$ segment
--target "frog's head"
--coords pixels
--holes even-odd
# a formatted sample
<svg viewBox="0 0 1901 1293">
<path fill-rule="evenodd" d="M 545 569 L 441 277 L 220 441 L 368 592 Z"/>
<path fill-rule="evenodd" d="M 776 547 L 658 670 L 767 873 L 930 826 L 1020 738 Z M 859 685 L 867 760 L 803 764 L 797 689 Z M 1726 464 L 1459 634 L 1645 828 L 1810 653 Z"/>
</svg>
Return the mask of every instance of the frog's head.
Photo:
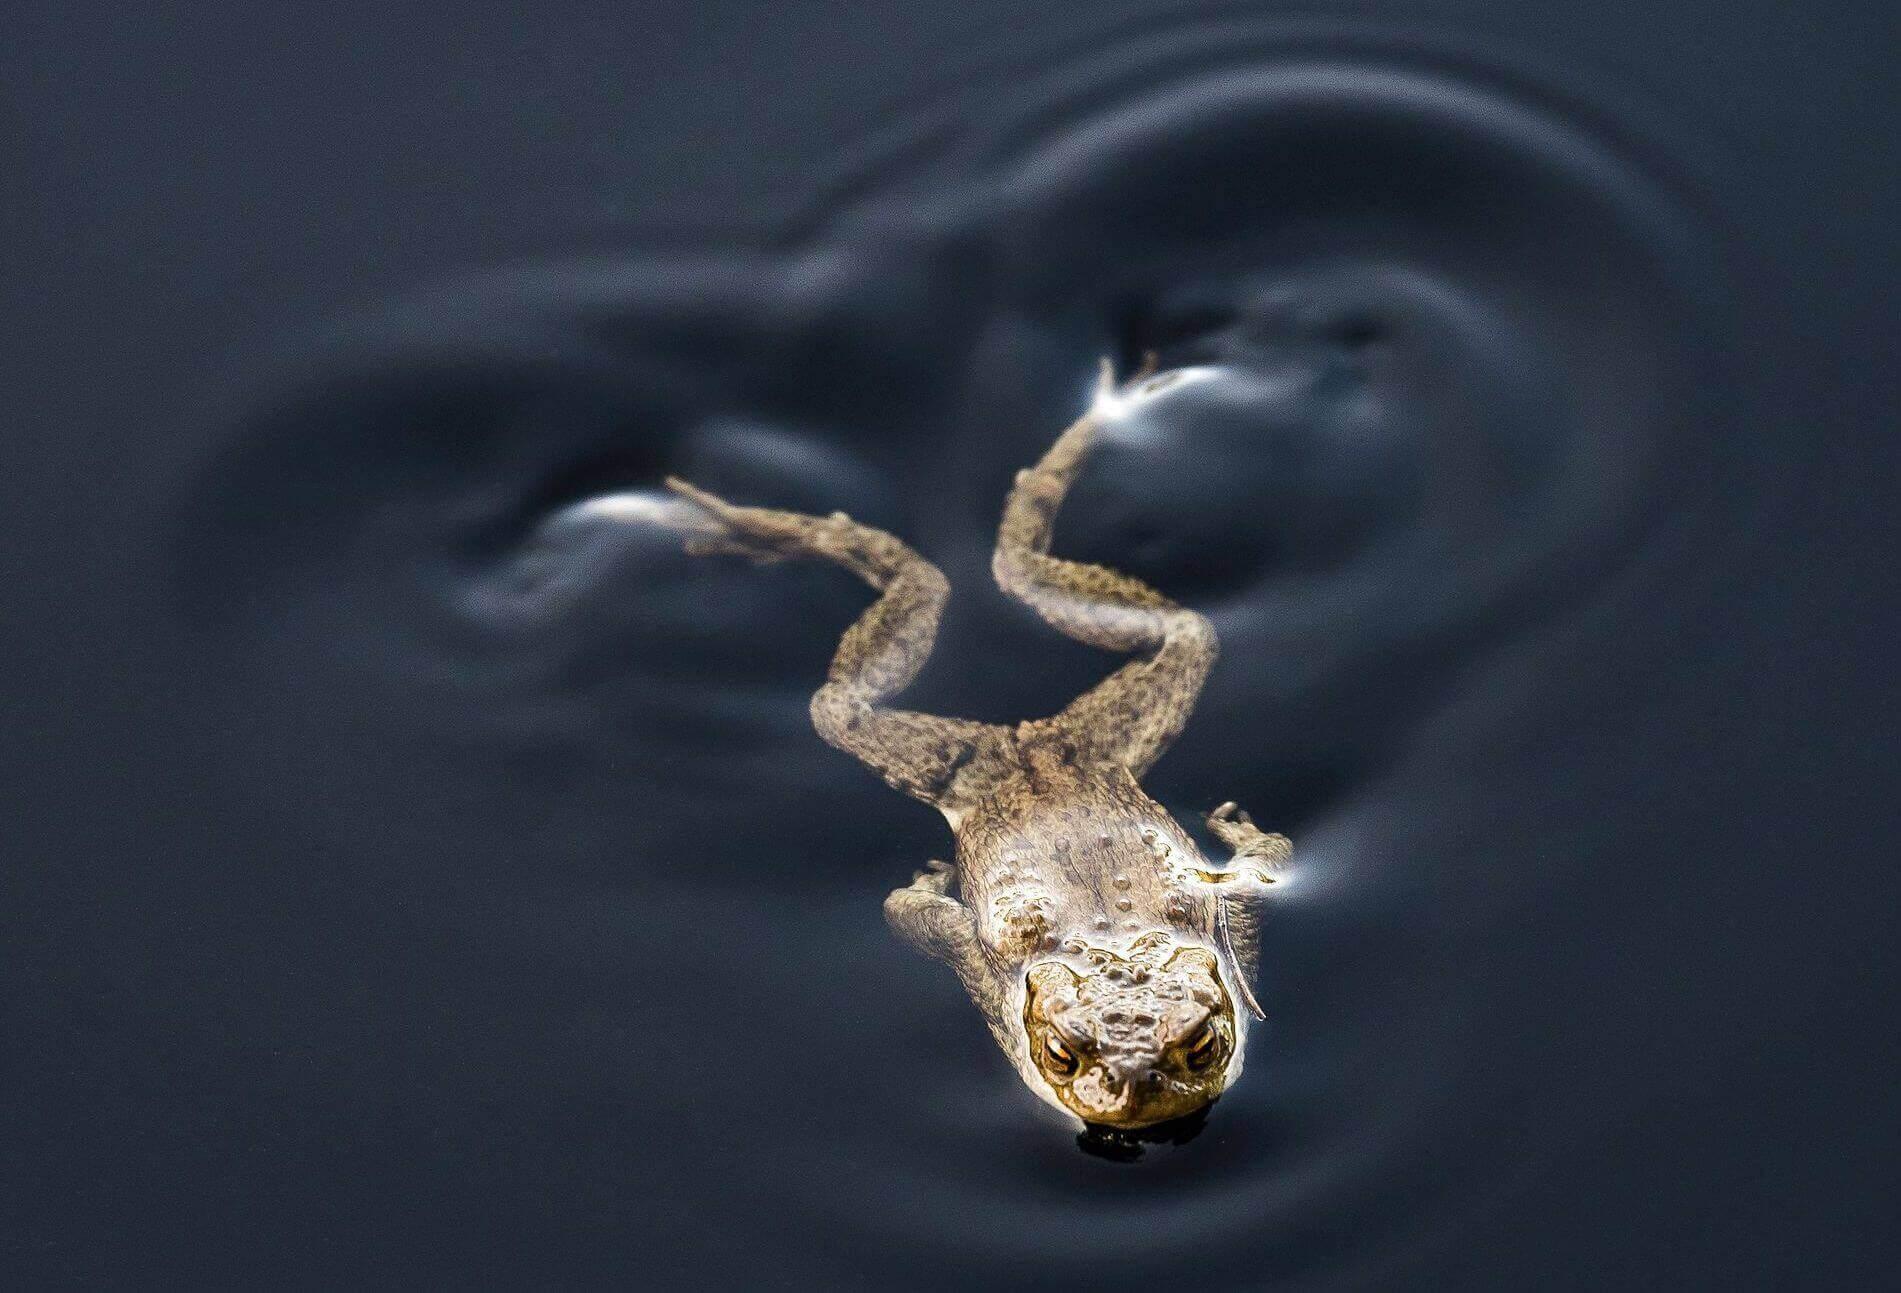
<svg viewBox="0 0 1901 1293">
<path fill-rule="evenodd" d="M 1180 948 L 1160 964 L 1137 947 L 1126 956 L 1091 948 L 1082 974 L 1062 960 L 1045 960 L 1027 971 L 1024 1012 L 1028 1060 L 1065 1108 L 1090 1124 L 1119 1128 L 1140 1128 L 1192 1114 L 1217 1098 L 1235 1074 L 1240 1040 L 1234 1010 L 1211 950 L 1194 946 Z"/>
</svg>

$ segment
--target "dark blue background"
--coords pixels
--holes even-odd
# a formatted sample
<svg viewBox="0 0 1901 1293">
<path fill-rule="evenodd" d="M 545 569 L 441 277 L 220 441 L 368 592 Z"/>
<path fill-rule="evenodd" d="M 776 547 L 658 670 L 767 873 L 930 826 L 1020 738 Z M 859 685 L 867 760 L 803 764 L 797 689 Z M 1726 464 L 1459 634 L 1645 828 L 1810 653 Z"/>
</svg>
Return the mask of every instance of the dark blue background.
<svg viewBox="0 0 1901 1293">
<path fill-rule="evenodd" d="M 391 539 L 476 499 L 455 569 L 487 571 L 527 524 L 496 499 L 519 461 L 541 507 L 688 463 L 741 490 L 753 440 L 600 455 L 620 397 L 581 382 L 481 430 L 539 333 L 456 320 L 553 287 L 483 275 L 695 246 L 771 246 L 836 202 L 839 177 L 906 172 L 902 118 L 955 138 L 973 85 L 1024 84 L 1081 59 L 1275 11 L 1165 3 L 764 5 L 11 5 L 0 25 L 0 282 L 4 561 L 4 1121 L 0 1267 L 22 1286 L 707 1284 L 1481 1287 L 1876 1287 L 1892 1269 L 1896 721 L 1895 18 L 1882 6 L 1449 3 L 1309 6 L 1307 28 L 1456 51 L 1646 111 L 1679 160 L 1723 284 L 1693 355 L 1725 389 L 1686 388 L 1667 448 L 1678 492 L 1653 502 L 1640 554 L 1536 576 L 1508 615 L 1462 621 L 1358 683 L 1275 702 L 1276 725 L 1244 725 L 1252 656 L 1231 654 L 1204 727 L 1158 773 L 1160 794 L 1183 813 L 1235 794 L 1313 836 L 1346 897 L 1288 925 L 1274 1030 L 1201 1142 L 1131 1166 L 1089 1161 L 1024 1107 L 954 988 L 883 935 L 876 900 L 946 843 L 938 826 L 817 745 L 793 707 L 862 594 L 826 577 L 649 566 L 654 602 L 622 582 L 585 625 L 565 620 L 516 655 L 493 619 L 406 620 Z M 1055 421 L 1098 339 L 1061 323 L 1047 388 L 992 400 L 1019 419 L 960 476 L 918 446 L 966 433 L 923 416 L 874 436 L 861 428 L 908 403 L 931 364 L 902 343 L 770 371 L 756 402 L 826 426 L 884 476 L 829 460 L 785 468 L 878 519 L 914 517 L 934 489 L 952 512 L 914 538 L 974 591 L 984 508 Z M 986 718 L 1059 699 L 1103 664 L 982 603 L 946 630 Z M 677 345 L 718 386 L 738 305 Z M 862 263 L 900 322 L 936 295 Z M 680 689 L 615 693 L 625 644 Z M 342 502 L 380 510 L 383 540 L 340 549 Z M 1188 598 L 1196 560 L 1161 550 L 1153 573 Z M 471 453 L 413 447 L 454 418 Z M 786 625 L 783 661 L 744 642 L 759 625 Z M 675 864 L 695 888 L 647 882 Z"/>
</svg>

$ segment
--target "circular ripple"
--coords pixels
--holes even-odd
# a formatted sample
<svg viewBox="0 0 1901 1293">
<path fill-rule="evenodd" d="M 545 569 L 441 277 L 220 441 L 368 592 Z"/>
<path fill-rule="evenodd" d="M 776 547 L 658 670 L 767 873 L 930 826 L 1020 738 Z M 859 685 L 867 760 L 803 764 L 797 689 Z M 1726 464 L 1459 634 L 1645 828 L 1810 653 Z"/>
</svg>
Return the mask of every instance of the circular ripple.
<svg viewBox="0 0 1901 1293">
<path fill-rule="evenodd" d="M 1087 110 L 1029 109 L 1042 134 L 1000 127 L 993 147 L 972 149 L 999 177 L 970 204 L 970 223 L 988 243 L 998 301 L 978 357 L 978 410 L 960 447 L 976 462 L 967 529 L 980 535 L 995 508 L 990 462 L 1027 462 L 1062 420 L 1101 352 L 1130 368 L 1146 353 L 1196 374 L 1138 402 L 1109 433 L 1061 521 L 1060 551 L 1128 569 L 1217 616 L 1227 653 L 1249 662 L 1224 680 L 1306 770 L 1326 763 L 1329 785 L 1383 756 L 1465 643 L 1571 598 L 1617 564 L 1667 500 L 1674 467 L 1666 448 L 1691 442 L 1712 414 L 1711 271 L 1697 229 L 1666 186 L 1580 121 L 1530 100 L 1440 71 L 1327 58 L 1233 69 L 1105 105 L 1101 91 L 1075 93 Z M 1061 372 L 1034 409 L 1009 392 L 1025 385 L 1023 354 Z M 1324 725 L 1329 751 L 1302 737 Z"/>
<path fill-rule="evenodd" d="M 263 644 L 257 710 L 299 738 L 328 714 L 349 733 L 299 765 L 318 802 L 364 731 L 402 725 L 500 758 L 340 795 L 366 856 L 436 780 L 463 786 L 437 820 L 444 877 L 486 857 L 499 878 L 487 943 L 507 954 L 534 941 L 513 920 L 548 877 L 641 892 L 590 946 L 606 979 L 650 985 L 693 965 L 779 1071 L 773 1087 L 830 1112 L 788 1131 L 749 1063 L 657 1074 L 644 1050 L 610 1074 L 617 1088 L 805 1152 L 755 1167 L 761 1200 L 891 1251 L 961 1254 L 981 1232 L 999 1270 L 1058 1254 L 1164 1279 L 1189 1269 L 1240 1230 L 1271 1237 L 1284 1272 L 1338 1260 L 1333 1236 L 1412 1221 L 1451 1090 L 1475 1139 L 1498 1140 L 1484 1113 L 1515 1098 L 1456 1034 L 1471 978 L 1422 947 L 1419 892 L 1383 906 L 1362 892 L 1288 902 L 1274 928 L 1273 1026 L 1202 1139 L 1111 1185 L 1038 1116 L 948 979 L 885 940 L 874 899 L 943 842 L 897 814 L 914 809 L 820 746 L 805 724 L 805 699 L 865 592 L 838 572 L 689 565 L 668 545 L 602 526 L 597 500 L 679 470 L 745 501 L 849 512 L 893 527 L 946 567 L 960 590 L 916 707 L 1024 718 L 1030 700 L 1100 676 L 1105 662 L 976 596 L 1006 483 L 1080 407 L 1102 352 L 1131 367 L 1149 349 L 1177 376 L 1127 405 L 1062 517 L 1058 551 L 1127 568 L 1218 618 L 1225 663 L 1157 787 L 1208 803 L 1231 792 L 1300 838 L 1307 875 L 1326 873 L 1329 832 L 1298 827 L 1351 803 L 1363 866 L 1401 854 L 1420 817 L 1365 833 L 1373 777 L 1455 671 L 1584 592 L 1662 516 L 1679 463 L 1722 414 L 1698 238 L 1662 185 L 1579 117 L 1448 72 L 1333 57 L 1260 62 L 1155 88 L 1153 70 L 997 108 L 996 125 L 923 189 L 868 199 L 789 252 L 549 269 L 475 287 L 351 334 L 340 356 L 252 420 L 186 525 L 185 591 Z M 265 684 L 287 676 L 308 695 L 294 706 Z M 704 903 L 709 877 L 751 895 Z"/>
<path fill-rule="evenodd" d="M 1113 100 L 1095 86 L 1075 91 L 1076 108 L 1016 104 L 1034 130 L 1006 122 L 954 186 L 952 229 L 983 247 L 992 311 L 970 350 L 969 404 L 956 433 L 958 537 L 984 549 L 1009 470 L 1033 460 L 1077 407 L 1101 353 L 1128 370 L 1154 351 L 1163 374 L 1112 422 L 1060 522 L 1057 552 L 1130 570 L 1218 619 L 1225 663 L 1160 780 L 1198 795 L 1239 779 L 1302 839 L 1309 871 L 1325 871 L 1328 835 L 1314 820 L 1357 801 L 1456 671 L 1584 595 L 1663 520 L 1685 450 L 1722 420 L 1712 272 L 1700 232 L 1667 187 L 1580 118 L 1443 71 L 1329 59 L 1244 67 Z M 1054 1163 L 950 1183 L 1002 1253 L 1050 1255 L 1068 1234 L 1094 1259 L 1161 1263 L 1211 1251 L 1242 1230 L 1294 1233 L 1320 1215 L 1397 1229 L 1420 1221 L 1420 1200 L 1394 1206 L 1402 1182 L 1432 1180 L 1433 1126 L 1483 1120 L 1461 1111 L 1497 1084 L 1461 1032 L 1476 991 L 1403 931 L 1421 912 L 1338 894 L 1283 905 L 1273 959 L 1352 977 L 1342 948 L 1379 946 L 1379 971 L 1423 985 L 1410 1017 L 1287 1001 L 1260 1063 L 1212 1116 L 1238 1139 L 1195 1151 L 1192 1177 L 1172 1170 L 1107 1196 L 1091 1180 L 1087 1219 L 1070 1217 Z M 946 1109 L 917 1134 L 938 1172 L 968 1163 L 969 1112 Z M 1284 1124 L 1306 1134 L 1269 1157 L 1249 1137 Z M 879 1181 L 903 1194 L 910 1166 L 871 1160 Z M 1289 1242 L 1279 1254 L 1294 1270 L 1326 1249 Z M 829 1225 L 844 1225 L 829 1194 L 808 1200 Z M 1021 644 L 1000 633 L 986 645 L 1003 657 Z"/>
</svg>

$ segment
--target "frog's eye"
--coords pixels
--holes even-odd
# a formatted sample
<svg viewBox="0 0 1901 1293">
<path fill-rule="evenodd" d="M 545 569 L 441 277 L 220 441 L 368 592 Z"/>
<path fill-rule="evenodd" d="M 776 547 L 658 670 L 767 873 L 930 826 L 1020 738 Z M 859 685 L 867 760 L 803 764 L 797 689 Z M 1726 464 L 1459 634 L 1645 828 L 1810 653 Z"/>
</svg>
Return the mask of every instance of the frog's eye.
<svg viewBox="0 0 1901 1293">
<path fill-rule="evenodd" d="M 1046 1035 L 1043 1047 L 1045 1066 L 1063 1077 L 1073 1075 L 1080 1066 L 1077 1055 L 1053 1033 Z"/>
<path fill-rule="evenodd" d="M 1211 1022 L 1204 1026 L 1189 1044 L 1184 1053 L 1184 1061 L 1190 1069 L 1199 1071 L 1207 1068 L 1216 1058 L 1219 1048 L 1219 1035 Z"/>
</svg>

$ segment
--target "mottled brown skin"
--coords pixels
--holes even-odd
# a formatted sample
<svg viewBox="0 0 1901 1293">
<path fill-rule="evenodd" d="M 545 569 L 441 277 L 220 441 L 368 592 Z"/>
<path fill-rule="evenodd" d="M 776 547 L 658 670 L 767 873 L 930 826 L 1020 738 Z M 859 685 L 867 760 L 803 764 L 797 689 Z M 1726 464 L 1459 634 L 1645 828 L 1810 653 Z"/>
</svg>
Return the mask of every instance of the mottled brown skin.
<svg viewBox="0 0 1901 1293">
<path fill-rule="evenodd" d="M 992 565 L 998 584 L 1072 639 L 1135 657 L 1056 715 L 1011 727 L 898 710 L 885 704 L 913 679 L 929 654 L 949 586 L 941 573 L 898 539 L 836 513 L 827 518 L 733 505 L 675 479 L 667 482 L 683 502 L 652 509 L 645 518 L 685 533 L 690 553 L 736 553 L 760 562 L 812 556 L 846 566 L 882 594 L 845 635 L 810 709 L 820 736 L 880 772 L 889 784 L 940 809 L 956 834 L 956 865 L 933 862 L 884 903 L 890 926 L 915 947 L 951 966 L 1033 1091 L 1091 1124 L 1135 1129 L 1193 1113 L 1213 1100 L 1239 1075 L 1246 1010 L 1259 1014 L 1252 994 L 1263 896 L 1292 851 L 1284 836 L 1263 833 L 1230 802 L 1208 815 L 1207 825 L 1235 854 L 1227 868 L 1212 868 L 1180 825 L 1139 787 L 1139 779 L 1182 730 L 1218 650 L 1211 623 L 1124 573 L 1049 556 L 1054 519 L 1110 407 L 1160 389 L 1170 375 L 1115 386 L 1106 363 L 1096 401 L 1015 484 L 1006 503 Z"/>
</svg>

